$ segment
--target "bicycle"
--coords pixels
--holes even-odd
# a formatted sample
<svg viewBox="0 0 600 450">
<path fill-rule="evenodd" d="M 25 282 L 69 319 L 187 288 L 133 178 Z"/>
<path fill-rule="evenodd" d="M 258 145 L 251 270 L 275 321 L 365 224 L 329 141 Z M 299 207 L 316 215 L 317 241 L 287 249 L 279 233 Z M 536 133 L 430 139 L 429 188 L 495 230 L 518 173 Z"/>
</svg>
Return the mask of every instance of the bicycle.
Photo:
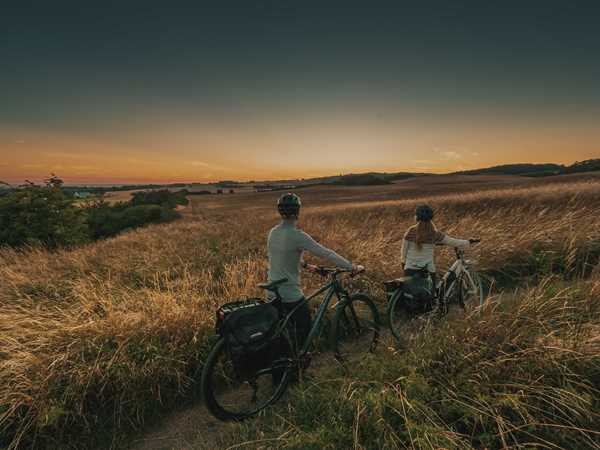
<svg viewBox="0 0 600 450">
<path fill-rule="evenodd" d="M 397 340 L 402 340 L 401 331 L 406 322 L 416 317 L 431 314 L 441 317 L 447 314 L 450 305 L 455 304 L 459 306 L 464 310 L 471 307 L 483 306 L 484 295 L 480 277 L 472 267 L 472 261 L 465 258 L 465 251 L 461 248 L 454 248 L 456 259 L 438 283 L 433 288 L 433 295 L 428 298 L 414 299 L 406 285 L 412 281 L 411 277 L 405 277 L 385 282 L 386 290 L 390 293 L 387 310 L 388 322 L 392 333 Z M 430 275 L 424 267 L 423 274 L 418 276 L 428 277 Z M 480 239 L 473 239 L 471 244 L 479 243 Z M 418 306 L 414 305 L 415 301 Z"/>
<path fill-rule="evenodd" d="M 325 314 L 334 296 L 338 301 L 332 306 L 335 310 L 331 333 L 331 342 L 336 360 L 343 364 L 350 353 L 356 353 L 361 344 L 369 353 L 374 351 L 379 339 L 379 318 L 377 309 L 369 296 L 363 293 L 350 294 L 343 286 L 339 276 L 352 271 L 347 270 L 318 267 L 316 273 L 324 277 L 329 277 L 329 282 L 306 298 L 303 303 L 307 302 L 322 294 L 326 294 L 318 309 L 307 337 L 301 348 L 297 350 L 293 344 L 288 323 L 293 314 L 302 304 L 297 305 L 293 310 L 285 314 L 280 307 L 282 300 L 277 289 L 286 279 L 260 284 L 259 287 L 274 294 L 276 298 L 271 302 L 279 308 L 280 314 L 273 340 L 279 339 L 278 351 L 280 354 L 269 362 L 268 366 L 241 378 L 234 369 L 224 337 L 220 336 L 210 351 L 202 372 L 201 387 L 207 408 L 216 417 L 221 420 L 242 420 L 255 415 L 281 398 L 288 387 L 292 378 L 307 368 L 310 363 L 313 342 L 320 331 Z"/>
</svg>

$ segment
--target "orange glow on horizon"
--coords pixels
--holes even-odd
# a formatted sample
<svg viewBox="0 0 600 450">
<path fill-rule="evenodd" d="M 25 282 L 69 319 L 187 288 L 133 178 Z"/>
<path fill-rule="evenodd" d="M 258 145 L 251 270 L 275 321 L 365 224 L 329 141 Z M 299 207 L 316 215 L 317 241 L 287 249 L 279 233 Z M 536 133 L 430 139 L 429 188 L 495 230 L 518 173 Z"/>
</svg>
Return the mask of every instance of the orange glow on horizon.
<svg viewBox="0 0 600 450">
<path fill-rule="evenodd" d="M 104 136 L 78 136 L 22 130 L 0 130 L 0 180 L 12 183 L 20 183 L 27 179 L 38 181 L 55 172 L 69 183 L 106 184 L 192 182 L 208 182 L 229 179 L 241 181 L 308 178 L 369 171 L 442 173 L 512 163 L 569 163 L 600 156 L 600 131 L 585 127 L 578 130 L 541 128 L 521 130 L 489 129 L 448 128 L 429 131 L 425 126 L 398 130 L 393 126 L 369 126 L 340 122 L 321 126 L 305 125 L 273 127 L 214 128 L 202 130 L 195 128 L 150 128 L 108 139 Z"/>
</svg>

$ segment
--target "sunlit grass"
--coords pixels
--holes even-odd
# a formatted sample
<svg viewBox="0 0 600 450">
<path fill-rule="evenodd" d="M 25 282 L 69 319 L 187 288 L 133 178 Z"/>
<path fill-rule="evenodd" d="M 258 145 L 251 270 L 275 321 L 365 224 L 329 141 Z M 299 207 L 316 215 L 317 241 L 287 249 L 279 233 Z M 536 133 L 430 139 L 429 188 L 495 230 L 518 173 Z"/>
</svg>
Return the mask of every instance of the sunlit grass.
<svg viewBox="0 0 600 450">
<path fill-rule="evenodd" d="M 109 432 L 139 428 L 150 414 L 190 398 L 205 354 L 216 305 L 241 297 L 260 295 L 255 285 L 266 278 L 266 234 L 277 219 L 275 211 L 259 202 L 251 211 L 223 208 L 211 215 L 197 205 L 179 222 L 145 228 L 75 250 L 51 253 L 40 249 L 0 250 L 0 447 L 84 448 Z M 435 196 L 427 199 L 437 210 L 437 227 L 457 237 L 482 237 L 482 245 L 471 253 L 479 258 L 478 269 L 509 290 L 524 280 L 530 283 L 556 272 L 562 280 L 590 274 L 600 255 L 600 182 L 590 182 Z M 367 267 L 367 275 L 355 282 L 382 301 L 382 280 L 400 275 L 399 254 L 403 232 L 412 221 L 412 210 L 423 199 L 378 201 L 307 206 L 301 226 L 329 246 Z M 564 315 L 583 303 L 570 303 L 569 308 L 551 314 L 552 319 L 536 324 L 547 327 L 543 335 L 565 340 L 562 323 L 575 327 Z M 578 324 L 582 337 L 596 328 L 596 321 Z M 496 331 L 489 336 L 495 340 L 506 323 L 490 316 Z M 306 289 L 315 288 L 321 279 L 305 277 Z M 440 267 L 450 263 L 452 252 L 442 251 Z M 534 309 L 542 297 L 533 294 L 525 304 Z M 448 442 L 463 442 L 464 436 L 448 432 Z M 581 348 L 597 351 L 594 341 L 586 340 Z M 481 328 L 476 339 L 489 341 Z M 527 364 L 537 365 L 537 356 Z"/>
</svg>

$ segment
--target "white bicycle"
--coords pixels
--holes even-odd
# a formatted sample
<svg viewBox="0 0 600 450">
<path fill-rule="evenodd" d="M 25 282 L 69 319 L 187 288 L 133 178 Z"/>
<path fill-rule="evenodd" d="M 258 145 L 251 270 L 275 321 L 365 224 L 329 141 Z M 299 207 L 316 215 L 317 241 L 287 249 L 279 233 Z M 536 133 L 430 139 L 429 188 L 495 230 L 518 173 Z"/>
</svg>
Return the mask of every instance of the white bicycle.
<svg viewBox="0 0 600 450">
<path fill-rule="evenodd" d="M 450 305 L 457 305 L 465 310 L 481 306 L 484 301 L 484 294 L 480 277 L 472 266 L 472 261 L 466 258 L 463 248 L 455 248 L 456 260 L 436 284 L 432 294 L 430 290 L 421 294 L 414 291 L 414 277 L 430 278 L 426 268 L 423 269 L 422 274 L 411 277 L 404 277 L 389 281 L 384 283 L 388 294 L 388 305 L 387 312 L 390 328 L 393 334 L 397 339 L 401 339 L 401 331 L 406 322 L 418 316 L 432 313 L 442 316 L 447 313 Z M 472 239 L 471 244 L 479 243 L 480 239 Z"/>
<path fill-rule="evenodd" d="M 440 308 L 445 307 L 444 313 L 447 312 L 447 307 L 451 304 L 457 304 L 463 308 L 481 306 L 484 301 L 484 294 L 480 277 L 477 272 L 473 269 L 471 260 L 465 258 L 465 253 L 463 248 L 455 248 L 456 260 L 444 275 L 436 287 L 436 296 L 438 299 Z M 475 240 L 471 240 L 471 244 L 480 243 L 479 239 Z"/>
</svg>

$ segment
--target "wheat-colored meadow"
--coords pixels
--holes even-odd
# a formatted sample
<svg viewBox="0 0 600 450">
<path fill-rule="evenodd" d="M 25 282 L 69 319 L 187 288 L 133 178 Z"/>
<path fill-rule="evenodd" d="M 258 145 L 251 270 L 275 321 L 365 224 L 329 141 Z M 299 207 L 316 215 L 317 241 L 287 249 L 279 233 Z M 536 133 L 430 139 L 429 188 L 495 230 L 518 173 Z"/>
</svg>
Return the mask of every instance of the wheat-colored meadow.
<svg viewBox="0 0 600 450">
<path fill-rule="evenodd" d="M 279 193 L 247 194 L 206 198 L 194 197 L 183 219 L 167 225 L 150 226 L 77 249 L 52 252 L 36 248 L 22 250 L 0 249 L 0 448 L 84 448 L 98 444 L 118 446 L 123 432 L 141 427 L 148 417 L 193 397 L 212 329 L 215 306 L 240 297 L 261 295 L 255 286 L 266 277 L 266 233 L 278 220 L 272 204 Z M 453 236 L 483 238 L 476 252 L 479 270 L 488 278 L 494 297 L 525 284 L 535 284 L 538 274 L 560 273 L 565 279 L 592 276 L 600 253 L 600 181 L 596 178 L 582 181 L 572 177 L 563 182 L 504 182 L 494 187 L 488 179 L 475 186 L 459 184 L 429 191 L 413 186 L 403 191 L 390 188 L 315 188 L 298 191 L 305 203 L 300 225 L 326 245 L 368 268 L 365 276 L 355 282 L 383 302 L 381 281 L 400 275 L 398 258 L 403 232 L 412 223 L 415 204 L 426 200 L 435 207 L 437 227 Z M 304 277 L 307 290 L 316 287 L 321 279 Z M 442 267 L 450 261 L 450 251 L 441 252 Z M 593 358 L 600 358 L 600 349 L 593 345 Z"/>
</svg>

